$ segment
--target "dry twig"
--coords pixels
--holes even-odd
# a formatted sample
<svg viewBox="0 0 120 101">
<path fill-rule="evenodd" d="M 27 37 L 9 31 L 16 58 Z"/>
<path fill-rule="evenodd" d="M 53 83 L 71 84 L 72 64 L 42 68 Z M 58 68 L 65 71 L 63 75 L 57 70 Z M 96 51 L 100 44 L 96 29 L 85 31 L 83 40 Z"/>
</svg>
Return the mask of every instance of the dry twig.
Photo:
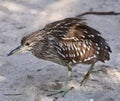
<svg viewBox="0 0 120 101">
<path fill-rule="evenodd" d="M 81 17 L 87 15 L 120 15 L 120 13 L 118 12 L 111 11 L 107 12 L 95 12 L 91 11 L 89 12 L 85 12 L 76 16 L 77 17 Z"/>
</svg>

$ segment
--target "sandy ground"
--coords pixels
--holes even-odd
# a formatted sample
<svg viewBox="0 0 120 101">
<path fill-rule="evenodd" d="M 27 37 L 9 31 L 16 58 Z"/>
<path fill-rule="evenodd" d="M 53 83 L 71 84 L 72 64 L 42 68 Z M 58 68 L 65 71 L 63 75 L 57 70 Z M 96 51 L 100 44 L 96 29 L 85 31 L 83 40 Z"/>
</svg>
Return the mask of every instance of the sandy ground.
<svg viewBox="0 0 120 101">
<path fill-rule="evenodd" d="M 46 91 L 45 92 L 44 88 L 49 88 L 53 85 L 55 81 L 59 81 L 61 84 L 64 80 L 65 75 L 66 71 L 66 68 L 62 66 L 46 61 L 38 59 L 31 54 L 32 53 L 19 54 L 8 57 L 6 55 L 9 51 L 16 47 L 20 44 L 20 41 L 23 36 L 43 27 L 47 23 L 68 17 L 72 17 L 78 14 L 82 13 L 91 9 L 94 11 L 113 11 L 120 12 L 120 0 L 0 0 L 0 101 L 59 101 L 120 101 L 120 16 L 94 16 L 92 15 L 84 17 L 87 19 L 88 26 L 89 25 L 101 32 L 103 37 L 107 40 L 112 49 L 111 60 L 105 63 L 105 64 L 97 62 L 95 66 L 95 71 L 99 71 L 92 74 L 85 87 L 80 87 L 80 82 L 87 71 L 89 67 L 88 65 L 77 65 L 73 70 L 72 77 L 69 82 L 69 86 L 75 88 L 67 93 L 64 97 L 60 94 L 53 96 L 46 96 L 50 93 Z"/>
</svg>

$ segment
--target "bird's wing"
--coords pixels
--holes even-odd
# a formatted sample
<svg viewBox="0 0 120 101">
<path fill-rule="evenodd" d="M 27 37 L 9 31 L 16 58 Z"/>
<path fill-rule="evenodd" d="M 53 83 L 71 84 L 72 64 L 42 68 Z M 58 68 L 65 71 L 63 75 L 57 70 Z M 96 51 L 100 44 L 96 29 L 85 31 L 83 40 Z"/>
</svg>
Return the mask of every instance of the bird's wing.
<svg viewBox="0 0 120 101">
<path fill-rule="evenodd" d="M 60 36 L 56 38 L 57 40 L 55 45 L 55 49 L 56 49 L 60 57 L 61 57 L 67 62 L 77 63 L 80 62 L 84 63 L 88 63 L 88 64 L 93 62 L 94 61 L 100 60 L 104 62 L 104 60 L 109 60 L 109 52 L 111 51 L 110 48 L 103 38 L 100 35 L 100 33 L 92 28 L 88 27 L 89 26 L 82 24 L 78 24 L 80 25 L 76 25 L 72 26 L 64 37 L 60 37 Z M 101 53 L 103 52 L 104 52 L 102 56 Z"/>
</svg>

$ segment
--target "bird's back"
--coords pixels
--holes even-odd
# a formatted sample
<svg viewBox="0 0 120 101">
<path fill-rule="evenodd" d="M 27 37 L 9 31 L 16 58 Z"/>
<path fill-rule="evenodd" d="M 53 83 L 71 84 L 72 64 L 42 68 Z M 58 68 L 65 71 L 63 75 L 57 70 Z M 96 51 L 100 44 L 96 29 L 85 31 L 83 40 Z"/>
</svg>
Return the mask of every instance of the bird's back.
<svg viewBox="0 0 120 101">
<path fill-rule="evenodd" d="M 51 54 L 57 55 L 59 59 L 63 61 L 65 64 L 69 64 L 74 65 L 78 63 L 82 63 L 89 64 L 99 61 L 105 62 L 103 61 L 108 60 L 110 59 L 109 52 L 111 52 L 111 50 L 110 48 L 103 37 L 101 37 L 100 32 L 99 32 L 92 28 L 86 25 L 81 19 L 75 18 L 66 18 L 66 19 L 51 23 L 45 26 L 43 29 L 44 30 L 46 34 L 46 38 L 45 38 L 47 45 L 47 46 L 46 50 L 50 51 L 52 49 L 51 53 L 49 52 Z M 53 62 L 55 61 L 53 60 L 52 60 Z"/>
</svg>

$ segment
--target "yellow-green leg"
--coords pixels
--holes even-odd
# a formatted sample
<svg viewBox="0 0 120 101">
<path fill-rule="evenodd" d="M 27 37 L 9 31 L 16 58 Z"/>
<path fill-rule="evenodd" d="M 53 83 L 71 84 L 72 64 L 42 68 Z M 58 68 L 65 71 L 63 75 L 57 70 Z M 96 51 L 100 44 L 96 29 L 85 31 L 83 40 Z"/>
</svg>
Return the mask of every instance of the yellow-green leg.
<svg viewBox="0 0 120 101">
<path fill-rule="evenodd" d="M 64 84 L 62 88 L 58 90 L 51 90 L 49 91 L 54 93 L 50 94 L 51 95 L 55 95 L 60 93 L 64 93 L 64 95 L 72 88 L 68 88 L 68 82 L 71 75 L 72 70 L 70 66 L 66 66 L 68 67 L 67 70 L 67 75 L 66 75 Z"/>
<path fill-rule="evenodd" d="M 81 82 L 81 86 L 85 85 L 85 84 L 89 77 L 93 69 L 93 67 L 95 63 L 93 63 L 90 67 L 88 71 Z"/>
</svg>

